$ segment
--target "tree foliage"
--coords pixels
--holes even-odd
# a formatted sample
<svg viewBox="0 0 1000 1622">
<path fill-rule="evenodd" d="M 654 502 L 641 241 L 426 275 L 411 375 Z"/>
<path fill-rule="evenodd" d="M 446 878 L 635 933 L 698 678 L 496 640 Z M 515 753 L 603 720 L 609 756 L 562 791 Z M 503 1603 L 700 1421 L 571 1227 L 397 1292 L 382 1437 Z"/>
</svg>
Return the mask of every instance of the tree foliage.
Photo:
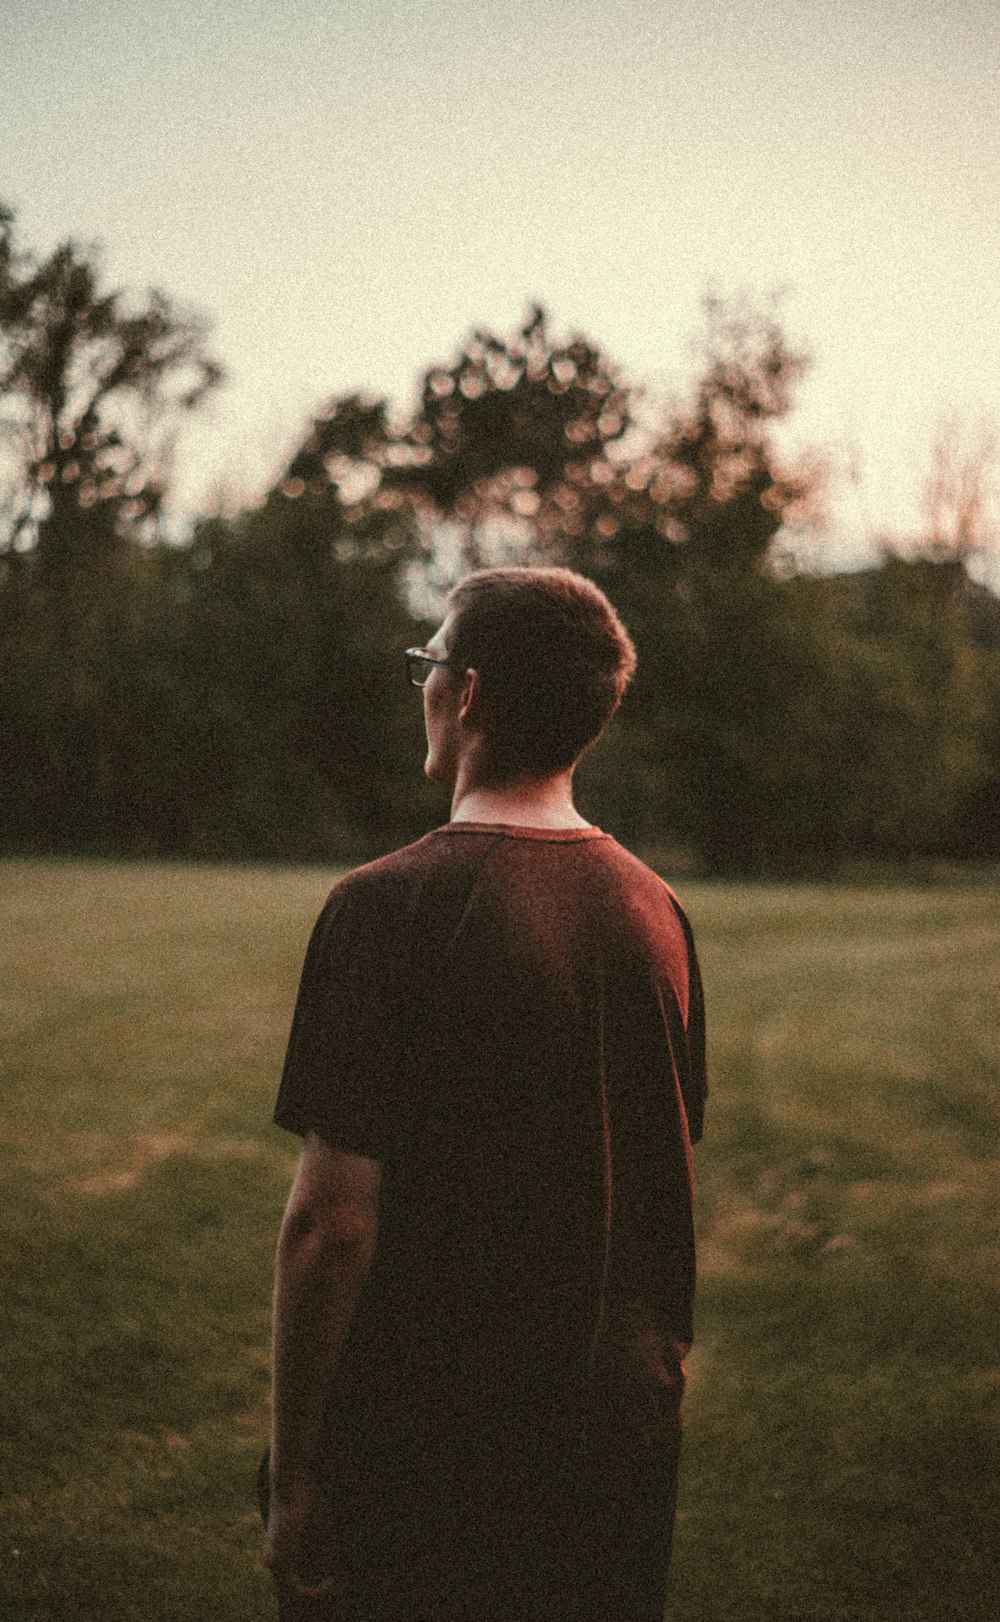
<svg viewBox="0 0 1000 1622">
<path fill-rule="evenodd" d="M 912 854 L 1000 855 L 1000 607 L 966 570 L 987 536 L 987 460 L 941 444 L 929 493 L 927 535 L 912 556 L 887 550 L 879 567 L 853 577 L 805 578 L 778 567 L 785 528 L 820 509 L 825 483 L 820 460 L 786 461 L 778 438 L 808 364 L 770 308 L 708 300 L 701 366 L 690 395 L 658 410 L 589 336 L 557 336 L 539 306 L 512 335 L 476 329 L 449 359 L 429 365 L 409 412 L 354 393 L 329 400 L 260 507 L 199 522 L 188 546 L 166 545 L 157 535 L 173 435 L 219 380 L 202 324 L 156 293 L 139 302 L 102 290 L 93 257 L 68 243 L 41 262 L 15 249 L 10 211 L 0 211 L 0 386 L 6 492 L 0 548 L 0 742 L 5 774 L 0 840 L 6 849 L 311 858 L 373 854 L 441 819 L 447 806 L 423 780 L 420 706 L 403 680 L 401 649 L 429 634 L 420 616 L 458 575 L 480 562 L 555 560 L 592 574 L 611 594 L 637 641 L 640 671 L 620 717 L 581 771 L 582 802 L 591 817 L 642 847 L 686 851 L 711 872 L 827 871 L 855 858 L 897 861 Z"/>
<path fill-rule="evenodd" d="M 216 519 L 198 527 L 185 612 L 185 669 L 191 716 L 186 732 L 188 759 L 206 790 L 187 814 L 199 820 L 190 837 L 205 851 L 319 857 L 331 850 L 376 849 L 423 828 L 433 800 L 423 783 L 419 713 L 403 680 L 402 651 L 418 633 L 404 602 L 399 578 L 401 561 L 391 537 L 379 539 L 379 519 L 348 525 L 334 492 L 301 500 L 286 497 L 278 488 L 261 508 L 230 522 Z"/>
<path fill-rule="evenodd" d="M 145 303 L 130 307 L 119 292 L 102 292 L 94 259 L 70 241 L 41 262 L 14 247 L 12 211 L 0 207 L 0 390 L 6 458 L 9 468 L 7 532 L 0 542 L 5 548 L 31 547 L 38 570 L 62 572 L 79 561 L 85 568 L 114 552 L 125 540 L 147 535 L 162 505 L 171 440 L 180 419 L 221 381 L 221 368 L 204 353 L 205 329 L 199 318 L 178 313 L 162 293 L 152 292 Z"/>
<path fill-rule="evenodd" d="M 42 261 L 16 248 L 12 211 L 0 207 L 0 452 L 6 487 L 0 561 L 3 692 L 0 733 L 15 788 L 6 837 L 52 849 L 64 843 L 115 848 L 129 838 L 120 789 L 132 770 L 134 712 L 147 685 L 146 659 L 162 605 L 155 525 L 164 497 L 170 444 L 177 425 L 221 379 L 220 368 L 206 355 L 203 323 L 176 312 L 161 293 L 137 304 L 101 288 L 94 257 L 68 242 Z"/>
<path fill-rule="evenodd" d="M 569 546 L 608 503 L 604 492 L 615 476 L 612 458 L 632 427 L 632 395 L 602 351 L 581 335 L 560 343 L 551 338 L 545 311 L 536 306 L 522 329 L 507 339 L 481 329 L 472 334 L 453 361 L 432 366 L 425 374 L 416 408 L 405 418 L 393 421 L 384 402 L 367 403 L 352 395 L 330 403 L 289 468 L 285 490 L 320 490 L 331 480 L 355 512 L 403 512 L 429 526 L 449 521 L 463 529 L 462 563 L 468 568 L 482 558 L 487 527 L 502 521 L 524 555 L 540 548 L 552 553 Z"/>
<path fill-rule="evenodd" d="M 997 471 L 1000 464 L 1000 434 L 984 419 L 973 427 L 953 415 L 941 421 L 933 446 L 930 470 L 924 488 L 926 532 L 921 549 L 933 562 L 962 564 L 963 569 L 976 559 L 995 549 L 1000 531 L 1000 510 L 998 506 Z"/>
</svg>

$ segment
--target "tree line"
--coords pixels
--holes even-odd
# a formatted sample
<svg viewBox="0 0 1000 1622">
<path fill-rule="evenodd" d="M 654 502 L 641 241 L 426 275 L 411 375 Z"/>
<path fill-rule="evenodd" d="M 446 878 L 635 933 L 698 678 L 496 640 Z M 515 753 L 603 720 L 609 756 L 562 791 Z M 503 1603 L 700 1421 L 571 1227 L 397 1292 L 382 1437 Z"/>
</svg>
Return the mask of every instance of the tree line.
<svg viewBox="0 0 1000 1622">
<path fill-rule="evenodd" d="M 426 639 L 446 588 L 468 568 L 499 561 L 559 561 L 593 576 L 616 602 L 638 645 L 639 673 L 619 717 L 581 769 L 581 808 L 633 846 L 718 873 L 829 872 L 853 862 L 1000 856 L 1000 600 L 971 580 L 966 566 L 982 529 L 982 480 L 942 460 L 925 546 L 852 575 L 814 576 L 782 565 L 781 535 L 822 503 L 823 466 L 781 457 L 775 436 L 808 365 L 770 309 L 708 300 L 700 377 L 686 398 L 656 413 L 601 347 L 582 335 L 558 339 L 540 307 L 511 335 L 476 330 L 452 357 L 428 368 L 415 406 L 402 416 L 385 400 L 345 394 L 327 402 L 266 499 L 232 516 L 204 516 L 182 545 L 164 538 L 160 521 L 176 429 L 222 381 L 203 324 L 158 293 L 138 302 L 103 290 L 93 255 L 69 242 L 44 259 L 18 249 L 11 210 L 0 210 L 0 760 L 0 846 L 4 851 L 313 860 L 360 858 L 417 835 L 447 814 L 439 792 L 423 781 L 420 703 L 403 678 L 402 649 Z"/>
</svg>

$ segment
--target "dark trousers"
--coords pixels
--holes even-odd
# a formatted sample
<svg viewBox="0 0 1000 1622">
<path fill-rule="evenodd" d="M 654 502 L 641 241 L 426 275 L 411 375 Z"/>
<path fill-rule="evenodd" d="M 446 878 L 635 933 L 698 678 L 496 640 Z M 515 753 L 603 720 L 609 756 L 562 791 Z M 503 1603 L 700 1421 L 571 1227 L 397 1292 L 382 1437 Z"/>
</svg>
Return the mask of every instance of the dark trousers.
<svg viewBox="0 0 1000 1622">
<path fill-rule="evenodd" d="M 330 1552 L 323 1542 L 331 1534 L 319 1527 L 312 1547 L 305 1552 L 301 1576 L 316 1584 L 329 1572 L 332 1554 L 349 1574 L 349 1594 L 341 1600 L 304 1600 L 294 1594 L 278 1594 L 279 1622 L 663 1622 L 675 1510 L 679 1437 L 670 1445 L 662 1445 L 610 1470 L 582 1467 L 551 1509 L 541 1517 L 512 1496 L 505 1509 L 494 1502 L 488 1524 L 471 1515 L 461 1522 L 451 1511 L 437 1517 L 427 1502 L 408 1513 L 370 1514 L 349 1530 L 332 1505 L 329 1525 L 341 1525 L 342 1546 Z M 258 1501 L 265 1525 L 268 1511 L 268 1454 L 258 1470 Z"/>
</svg>

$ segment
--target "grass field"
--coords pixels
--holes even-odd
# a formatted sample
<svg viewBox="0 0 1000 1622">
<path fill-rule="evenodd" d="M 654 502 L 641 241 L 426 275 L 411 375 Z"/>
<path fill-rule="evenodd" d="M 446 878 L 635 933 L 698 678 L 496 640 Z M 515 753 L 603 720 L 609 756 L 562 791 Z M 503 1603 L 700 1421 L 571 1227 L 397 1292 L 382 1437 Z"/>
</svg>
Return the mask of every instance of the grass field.
<svg viewBox="0 0 1000 1622">
<path fill-rule="evenodd" d="M 681 1502 L 669 1615 L 697 1622 L 991 1622 L 1000 1612 L 991 1561 L 1000 1542 L 998 1506 L 997 1085 L 1000 1062 L 1000 890 L 983 883 L 927 888 L 681 886 L 699 937 L 708 997 L 713 1088 L 706 1141 L 697 1153 L 701 1271 L 697 1344 L 691 1358 Z M 332 872 L 13 862 L 0 864 L 4 1276 L 0 1349 L 0 1616 L 10 1622 L 240 1622 L 273 1617 L 250 1486 L 267 1419 L 269 1297 L 274 1240 L 297 1150 L 268 1120 L 305 941 Z"/>
</svg>

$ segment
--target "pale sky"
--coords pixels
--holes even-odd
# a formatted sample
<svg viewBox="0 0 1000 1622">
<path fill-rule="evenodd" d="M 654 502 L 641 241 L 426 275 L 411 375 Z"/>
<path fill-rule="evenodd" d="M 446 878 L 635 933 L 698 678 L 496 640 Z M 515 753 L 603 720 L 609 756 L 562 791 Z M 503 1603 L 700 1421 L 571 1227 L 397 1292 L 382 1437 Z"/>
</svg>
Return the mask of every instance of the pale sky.
<svg viewBox="0 0 1000 1622">
<path fill-rule="evenodd" d="M 213 320 L 212 346 L 231 380 L 185 444 L 176 499 L 183 508 L 210 500 L 213 488 L 259 491 L 300 437 L 308 413 L 333 393 L 368 388 L 406 405 L 424 368 L 451 355 L 473 324 L 512 330 L 534 298 L 547 304 L 557 333 L 583 328 L 639 382 L 680 391 L 691 378 L 703 293 L 784 290 L 785 326 L 816 358 L 789 436 L 861 471 L 837 484 L 826 560 L 845 561 L 872 530 L 913 531 L 936 425 L 947 411 L 1000 424 L 1000 7 L 995 0 L 534 0 L 4 0 L 0 17 L 0 197 L 16 207 L 21 244 L 45 252 L 66 236 L 101 244 L 108 282 L 139 291 L 154 285 Z"/>
</svg>

